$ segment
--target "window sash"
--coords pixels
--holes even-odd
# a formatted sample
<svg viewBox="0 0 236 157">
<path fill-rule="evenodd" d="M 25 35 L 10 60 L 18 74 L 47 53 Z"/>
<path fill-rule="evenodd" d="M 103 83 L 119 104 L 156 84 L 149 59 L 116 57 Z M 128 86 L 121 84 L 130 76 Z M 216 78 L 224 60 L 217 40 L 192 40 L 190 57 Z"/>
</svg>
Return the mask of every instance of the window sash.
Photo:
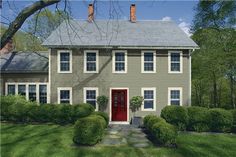
<svg viewBox="0 0 236 157">
<path fill-rule="evenodd" d="M 8 84 L 7 87 L 7 94 L 10 95 L 15 95 L 16 93 L 16 86 L 14 85 Z M 10 87 L 11 87 L 11 88 L 10 89 Z M 12 89 L 12 87 L 13 87 L 13 88 Z M 13 91 L 12 92 L 12 90 L 13 90 Z"/>
<path fill-rule="evenodd" d="M 31 83 L 28 87 L 28 96 L 30 101 L 36 101 L 37 99 L 37 89 L 36 85 L 31 85 Z"/>
<path fill-rule="evenodd" d="M 181 54 L 179 53 L 174 52 L 170 53 L 170 65 L 171 67 L 170 68 L 172 72 L 180 72 L 181 71 L 180 67 L 181 69 Z M 174 59 L 174 57 L 176 58 L 178 59 Z"/>
<path fill-rule="evenodd" d="M 115 52 L 115 71 L 125 71 L 125 53 L 123 52 Z M 121 57 L 116 55 L 118 54 L 122 54 L 122 58 L 121 56 L 122 60 L 117 60 L 120 59 L 116 57 Z"/>
<path fill-rule="evenodd" d="M 71 66 L 72 62 L 71 64 L 71 54 L 72 56 L 71 52 L 65 51 L 60 51 L 59 49 L 58 54 L 59 58 L 58 59 L 58 63 L 59 61 L 58 66 L 59 66 L 58 69 L 59 67 L 58 71 L 59 73 L 62 72 L 62 73 L 65 72 L 70 72 L 72 67 Z"/>
<path fill-rule="evenodd" d="M 70 103 L 70 90 L 60 90 L 60 103 Z M 63 93 L 62 92 L 66 92 L 64 94 L 66 94 L 66 95 L 63 95 Z M 68 94 L 68 95 L 67 95 Z"/>
<path fill-rule="evenodd" d="M 143 92 L 144 96 L 143 94 L 144 100 L 144 109 L 154 109 L 154 90 L 144 90 Z M 152 102 L 152 108 L 148 108 L 150 107 L 146 108 L 145 107 L 145 102 Z M 148 92 L 146 91 L 151 92 L 151 94 L 152 96 L 151 97 L 153 98 L 145 98 L 145 92 Z M 150 97 L 150 96 L 146 96 L 149 97 Z M 149 92 L 148 94 L 150 94 Z"/>
</svg>

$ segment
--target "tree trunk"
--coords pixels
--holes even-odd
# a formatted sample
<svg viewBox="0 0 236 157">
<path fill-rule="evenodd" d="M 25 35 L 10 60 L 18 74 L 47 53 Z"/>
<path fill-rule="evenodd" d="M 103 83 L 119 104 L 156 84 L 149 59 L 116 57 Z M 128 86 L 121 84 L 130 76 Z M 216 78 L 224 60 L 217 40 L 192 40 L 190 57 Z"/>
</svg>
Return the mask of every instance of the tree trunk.
<svg viewBox="0 0 236 157">
<path fill-rule="evenodd" d="M 217 84 L 216 79 L 215 72 L 213 72 L 213 103 L 214 107 L 218 107 L 217 96 Z"/>
<path fill-rule="evenodd" d="M 60 0 L 40 0 L 25 8 L 20 12 L 13 22 L 11 22 L 7 30 L 6 30 L 1 38 L 1 49 L 5 46 L 14 35 L 21 27 L 27 18 L 29 17 L 37 11 L 50 5 L 60 2 Z"/>
</svg>

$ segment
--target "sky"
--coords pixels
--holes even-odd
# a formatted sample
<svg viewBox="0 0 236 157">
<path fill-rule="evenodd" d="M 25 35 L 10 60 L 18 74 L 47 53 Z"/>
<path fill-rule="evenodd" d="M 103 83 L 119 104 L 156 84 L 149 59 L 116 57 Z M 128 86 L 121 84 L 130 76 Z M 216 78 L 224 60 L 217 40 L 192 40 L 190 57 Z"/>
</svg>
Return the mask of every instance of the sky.
<svg viewBox="0 0 236 157">
<path fill-rule="evenodd" d="M 128 20 L 129 18 L 130 4 L 136 4 L 136 14 L 137 20 L 172 20 L 186 33 L 190 36 L 189 28 L 193 19 L 195 11 L 194 9 L 199 1 L 193 1 L 188 0 L 182 1 L 171 0 L 159 1 L 155 0 L 149 1 L 151 0 L 142 1 L 132 0 L 128 1 L 122 0 L 112 0 L 101 1 L 97 0 L 95 4 L 95 19 L 108 19 L 110 18 Z M 31 5 L 31 4 L 37 0 L 3 0 L 3 5 L 1 11 L 1 23 L 10 23 L 24 7 Z M 75 19 L 87 19 L 88 13 L 88 4 L 92 1 L 80 0 L 69 0 L 66 5 L 67 6 L 67 10 L 71 12 L 72 17 Z M 64 0 L 58 4 L 58 8 L 64 9 L 65 5 Z M 49 10 L 55 11 L 56 5 L 53 5 L 47 8 L 51 9 Z M 27 22 L 23 25 L 22 30 L 27 29 Z"/>
</svg>

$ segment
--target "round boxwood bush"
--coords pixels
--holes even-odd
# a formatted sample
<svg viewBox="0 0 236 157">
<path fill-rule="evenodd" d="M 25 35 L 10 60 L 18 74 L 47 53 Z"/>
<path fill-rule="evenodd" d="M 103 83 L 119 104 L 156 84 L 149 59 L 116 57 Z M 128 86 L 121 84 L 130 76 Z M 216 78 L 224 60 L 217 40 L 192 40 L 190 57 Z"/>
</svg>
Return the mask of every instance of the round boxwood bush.
<svg viewBox="0 0 236 157">
<path fill-rule="evenodd" d="M 165 119 L 168 123 L 175 125 L 180 130 L 185 130 L 187 126 L 188 122 L 188 118 L 187 109 L 184 107 L 180 106 L 176 106 L 172 105 L 173 106 L 166 106 L 166 107 L 162 109 L 161 113 L 161 117 Z"/>
<path fill-rule="evenodd" d="M 106 126 L 108 126 L 109 122 L 109 117 L 107 113 L 99 111 L 95 111 L 97 112 L 93 112 L 93 115 L 98 115 L 102 117 L 103 117 L 106 122 Z"/>
<path fill-rule="evenodd" d="M 188 124 L 188 130 L 200 132 L 207 131 L 209 131 L 209 126 L 208 109 L 203 107 L 199 107 L 193 106 L 195 107 L 190 107 L 186 108 L 188 109 L 188 115 L 189 119 Z"/>
<path fill-rule="evenodd" d="M 93 106 L 89 104 L 84 103 L 82 104 L 71 105 L 72 109 L 72 113 L 71 117 L 72 115 L 71 119 L 72 117 L 72 122 L 75 122 L 77 119 L 88 116 L 93 113 L 95 109 L 94 108 Z"/>
<path fill-rule="evenodd" d="M 209 123 L 211 131 L 218 132 L 230 132 L 233 124 L 233 116 L 231 112 L 224 109 L 216 108 L 212 109 L 210 109 L 209 112 Z"/>
<path fill-rule="evenodd" d="M 154 115 L 148 115 L 144 117 L 143 122 L 144 127 L 148 128 L 147 127 L 147 124 L 150 118 L 153 117 L 157 117 Z"/>
<path fill-rule="evenodd" d="M 73 139 L 74 143 L 81 145 L 94 145 L 99 142 L 102 138 L 104 133 L 104 129 L 106 124 L 105 119 L 98 115 L 92 115 L 87 117 L 81 118 L 75 122 L 74 129 L 74 135 Z"/>
<path fill-rule="evenodd" d="M 236 133 L 236 109 L 232 109 L 231 112 L 233 117 L 233 121 L 232 132 Z"/>
<path fill-rule="evenodd" d="M 151 132 L 154 137 L 155 135 L 156 140 L 161 144 L 165 145 L 166 146 L 171 146 L 175 144 L 176 144 L 177 132 L 176 128 L 172 125 L 167 123 L 168 122 L 163 121 L 159 121 L 161 122 L 155 123 L 152 127 L 152 128 Z"/>
<path fill-rule="evenodd" d="M 156 123 L 160 122 L 165 121 L 163 118 L 155 116 L 151 117 L 150 117 L 147 123 L 146 127 L 149 131 L 152 130 L 153 125 Z"/>
</svg>

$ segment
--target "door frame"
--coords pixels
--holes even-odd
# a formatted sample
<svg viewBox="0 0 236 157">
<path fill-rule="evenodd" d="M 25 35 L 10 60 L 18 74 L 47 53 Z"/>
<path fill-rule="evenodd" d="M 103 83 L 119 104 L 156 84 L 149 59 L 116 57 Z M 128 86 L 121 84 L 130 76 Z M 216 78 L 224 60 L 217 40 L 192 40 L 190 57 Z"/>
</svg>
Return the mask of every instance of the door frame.
<svg viewBox="0 0 236 157">
<path fill-rule="evenodd" d="M 110 90 L 110 97 L 109 104 L 110 102 L 109 109 L 110 107 L 109 112 L 109 118 L 110 116 L 109 120 L 109 124 L 130 124 L 129 117 L 129 88 L 127 87 L 111 87 Z M 112 121 L 112 90 L 127 90 L 127 121 Z"/>
</svg>

